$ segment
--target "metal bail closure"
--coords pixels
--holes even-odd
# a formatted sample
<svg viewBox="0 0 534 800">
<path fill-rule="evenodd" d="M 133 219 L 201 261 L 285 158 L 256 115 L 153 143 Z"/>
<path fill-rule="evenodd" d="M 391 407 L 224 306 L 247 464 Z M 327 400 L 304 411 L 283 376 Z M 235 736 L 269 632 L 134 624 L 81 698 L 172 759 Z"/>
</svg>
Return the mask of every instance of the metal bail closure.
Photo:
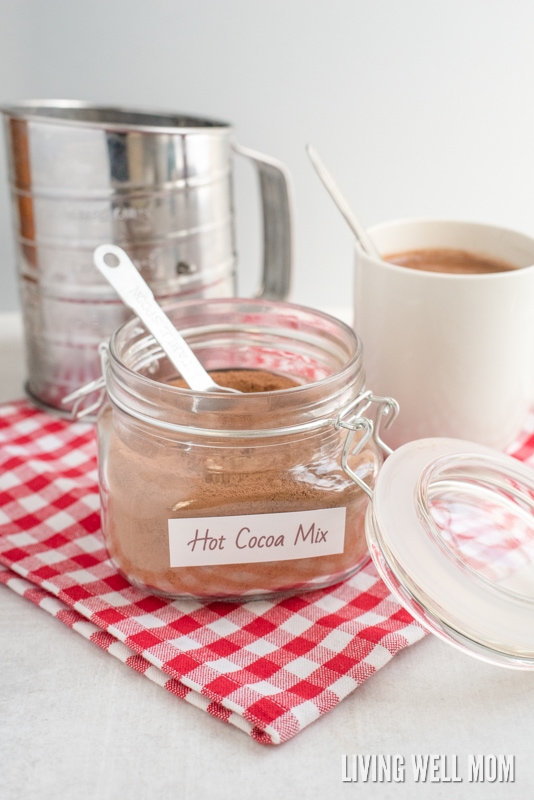
<svg viewBox="0 0 534 800">
<path fill-rule="evenodd" d="M 107 342 L 102 342 L 98 348 L 101 360 L 102 371 L 102 375 L 98 378 L 86 384 L 70 394 L 61 399 L 62 404 L 67 406 L 72 404 L 71 415 L 73 419 L 78 420 L 89 416 L 97 412 L 104 402 L 106 395 L 105 369 L 108 361 L 109 348 Z M 94 392 L 98 392 L 97 399 L 88 406 L 83 407 L 84 400 Z"/>
<path fill-rule="evenodd" d="M 342 453 L 341 464 L 347 475 L 372 499 L 374 491 L 353 471 L 348 462 L 349 457 L 360 453 L 369 440 L 373 438 L 378 447 L 389 456 L 393 451 L 383 441 L 380 435 L 382 423 L 387 430 L 396 418 L 399 412 L 399 405 L 395 398 L 376 396 L 369 390 L 361 394 L 340 412 L 335 423 L 336 429 L 343 428 L 348 431 Z M 375 423 L 367 417 L 363 416 L 373 403 L 377 404 Z M 354 449 L 352 447 L 356 433 L 362 433 Z"/>
</svg>

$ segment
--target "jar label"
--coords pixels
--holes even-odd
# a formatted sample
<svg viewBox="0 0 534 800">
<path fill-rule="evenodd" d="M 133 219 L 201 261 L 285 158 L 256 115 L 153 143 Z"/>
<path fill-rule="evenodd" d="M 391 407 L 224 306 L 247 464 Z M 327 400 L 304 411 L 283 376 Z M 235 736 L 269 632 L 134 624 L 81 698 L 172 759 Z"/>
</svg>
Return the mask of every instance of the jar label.
<svg viewBox="0 0 534 800">
<path fill-rule="evenodd" d="M 342 553 L 344 549 L 346 508 L 331 508 L 293 512 L 216 517 L 168 519 L 170 566 L 175 567 L 280 561 L 323 556 Z"/>
</svg>

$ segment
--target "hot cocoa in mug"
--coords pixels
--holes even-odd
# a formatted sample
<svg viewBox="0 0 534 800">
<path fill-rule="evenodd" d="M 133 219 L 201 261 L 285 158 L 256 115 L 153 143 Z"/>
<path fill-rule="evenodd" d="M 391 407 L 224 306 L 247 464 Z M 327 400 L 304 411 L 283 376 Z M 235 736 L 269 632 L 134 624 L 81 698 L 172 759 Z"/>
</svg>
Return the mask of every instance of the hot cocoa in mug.
<svg viewBox="0 0 534 800">
<path fill-rule="evenodd" d="M 396 397 L 400 405 L 400 416 L 385 438 L 395 448 L 411 440 L 427 437 L 455 437 L 501 449 L 509 446 L 521 430 L 534 399 L 534 238 L 499 226 L 458 221 L 414 219 L 381 224 L 369 230 L 383 260 L 355 251 L 354 328 L 363 341 L 367 383 L 378 394 Z"/>
<path fill-rule="evenodd" d="M 515 265 L 487 255 L 453 248 L 426 248 L 395 253 L 385 254 L 384 259 L 396 265 L 418 270 L 452 274 L 491 274 L 515 269 Z"/>
</svg>

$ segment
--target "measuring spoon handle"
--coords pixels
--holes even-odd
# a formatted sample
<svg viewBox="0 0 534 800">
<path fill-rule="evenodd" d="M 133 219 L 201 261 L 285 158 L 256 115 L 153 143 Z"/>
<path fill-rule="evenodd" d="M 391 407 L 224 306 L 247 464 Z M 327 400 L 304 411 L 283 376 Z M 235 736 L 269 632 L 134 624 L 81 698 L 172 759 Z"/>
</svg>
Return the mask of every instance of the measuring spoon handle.
<svg viewBox="0 0 534 800">
<path fill-rule="evenodd" d="M 118 246 L 111 244 L 105 244 L 96 248 L 93 255 L 95 265 L 106 279 L 111 284 L 123 301 L 141 320 L 160 345 L 171 362 L 181 375 L 189 387 L 197 391 L 226 391 L 217 386 L 192 351 L 184 339 L 174 326 L 156 301 L 150 288 L 124 250 Z M 110 262 L 119 261 L 112 267 L 106 260 L 106 256 Z"/>
</svg>

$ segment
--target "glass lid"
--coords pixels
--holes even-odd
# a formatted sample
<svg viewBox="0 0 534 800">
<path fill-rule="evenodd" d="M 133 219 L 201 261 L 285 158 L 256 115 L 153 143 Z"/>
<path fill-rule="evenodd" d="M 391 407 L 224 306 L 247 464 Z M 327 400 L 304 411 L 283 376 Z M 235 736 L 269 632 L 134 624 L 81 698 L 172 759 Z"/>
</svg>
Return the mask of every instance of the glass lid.
<svg viewBox="0 0 534 800">
<path fill-rule="evenodd" d="M 461 649 L 486 661 L 520 669 L 534 669 L 534 472 L 515 459 L 474 443 L 440 438 L 414 441 L 401 447 L 388 457 L 379 473 L 373 498 L 367 510 L 366 528 L 370 552 L 383 579 L 415 618 L 427 629 Z"/>
</svg>

